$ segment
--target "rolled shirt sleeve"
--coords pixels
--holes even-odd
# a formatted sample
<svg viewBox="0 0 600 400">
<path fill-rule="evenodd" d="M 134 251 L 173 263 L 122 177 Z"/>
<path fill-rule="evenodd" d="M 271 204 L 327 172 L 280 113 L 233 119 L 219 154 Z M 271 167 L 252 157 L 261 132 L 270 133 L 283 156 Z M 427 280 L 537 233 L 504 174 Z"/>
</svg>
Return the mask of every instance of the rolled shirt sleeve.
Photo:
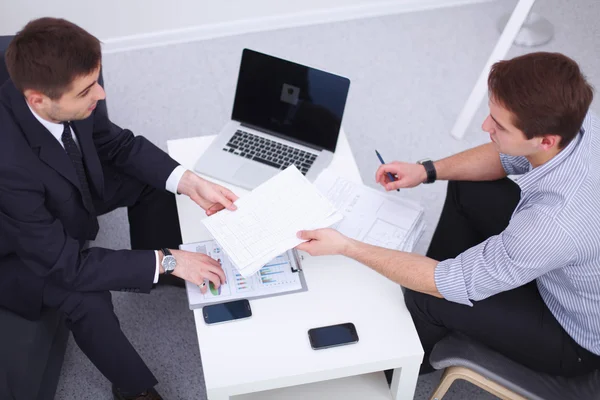
<svg viewBox="0 0 600 400">
<path fill-rule="evenodd" d="M 532 167 L 528 160 L 522 156 L 511 156 L 500 152 L 500 160 L 503 167 L 507 175 L 521 175 L 531 171 Z"/>
<path fill-rule="evenodd" d="M 573 263 L 576 259 L 576 243 L 554 219 L 542 213 L 526 209 L 514 215 L 505 231 L 489 238 L 483 242 L 465 251 L 455 258 L 442 261 L 436 267 L 434 276 L 437 289 L 444 298 L 450 301 L 471 306 L 471 301 L 479 301 L 498 293 L 521 286 L 550 271 Z"/>
</svg>

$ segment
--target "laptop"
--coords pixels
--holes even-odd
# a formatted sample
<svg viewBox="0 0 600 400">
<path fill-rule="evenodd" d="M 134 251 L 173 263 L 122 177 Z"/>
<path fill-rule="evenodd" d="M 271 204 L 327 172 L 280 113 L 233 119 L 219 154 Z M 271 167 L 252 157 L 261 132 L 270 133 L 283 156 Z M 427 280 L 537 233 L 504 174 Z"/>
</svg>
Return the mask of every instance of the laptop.
<svg viewBox="0 0 600 400">
<path fill-rule="evenodd" d="M 196 163 L 194 169 L 198 172 L 243 188 L 252 189 L 269 179 L 292 164 L 312 182 L 331 161 L 336 148 L 350 83 L 350 79 L 244 48 L 242 56 L 231 119 Z"/>
</svg>

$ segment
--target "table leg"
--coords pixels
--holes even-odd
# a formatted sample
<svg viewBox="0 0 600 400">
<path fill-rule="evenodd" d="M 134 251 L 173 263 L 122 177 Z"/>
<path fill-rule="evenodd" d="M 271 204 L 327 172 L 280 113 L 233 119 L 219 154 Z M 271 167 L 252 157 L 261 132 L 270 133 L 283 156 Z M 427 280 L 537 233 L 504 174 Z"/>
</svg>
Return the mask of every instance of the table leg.
<svg viewBox="0 0 600 400">
<path fill-rule="evenodd" d="M 500 60 L 505 58 L 517 35 L 529 13 L 535 1 L 536 0 L 519 0 L 507 24 L 483 69 L 471 93 L 459 115 L 451 131 L 451 135 L 458 139 L 462 139 L 478 109 L 481 102 L 487 93 L 487 80 L 492 64 Z"/>
<path fill-rule="evenodd" d="M 408 365 L 394 370 L 392 381 L 390 388 L 392 395 L 393 400 L 413 400 L 420 368 L 420 364 L 415 364 L 413 365 Z"/>
</svg>

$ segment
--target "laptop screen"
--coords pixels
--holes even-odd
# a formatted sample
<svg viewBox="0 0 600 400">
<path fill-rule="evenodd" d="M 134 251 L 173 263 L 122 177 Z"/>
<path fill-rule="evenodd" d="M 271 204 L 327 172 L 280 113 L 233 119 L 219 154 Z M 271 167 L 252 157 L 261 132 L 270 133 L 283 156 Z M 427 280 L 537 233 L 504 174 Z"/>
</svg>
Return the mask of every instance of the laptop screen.
<svg viewBox="0 0 600 400">
<path fill-rule="evenodd" d="M 349 79 L 250 50 L 244 48 L 233 108 L 232 119 L 293 141 L 333 152 L 335 151 L 350 83 Z"/>
</svg>

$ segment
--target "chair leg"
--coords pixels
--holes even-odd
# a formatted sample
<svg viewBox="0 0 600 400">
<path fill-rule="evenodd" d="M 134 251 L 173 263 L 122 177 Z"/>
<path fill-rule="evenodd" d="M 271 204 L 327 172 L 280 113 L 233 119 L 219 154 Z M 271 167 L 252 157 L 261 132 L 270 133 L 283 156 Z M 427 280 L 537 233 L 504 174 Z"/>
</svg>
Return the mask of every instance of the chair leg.
<svg viewBox="0 0 600 400">
<path fill-rule="evenodd" d="M 431 400 L 441 400 L 455 380 L 460 379 L 465 380 L 498 397 L 504 400 L 527 400 L 526 398 L 477 373 L 467 368 L 455 366 L 446 369 L 442 377 L 438 386 L 432 395 Z"/>
<path fill-rule="evenodd" d="M 433 393 L 430 398 L 430 400 L 441 400 L 453 383 L 458 377 L 454 374 L 452 374 L 452 370 L 457 367 L 450 367 L 446 368 L 442 376 L 438 385 Z"/>
</svg>

